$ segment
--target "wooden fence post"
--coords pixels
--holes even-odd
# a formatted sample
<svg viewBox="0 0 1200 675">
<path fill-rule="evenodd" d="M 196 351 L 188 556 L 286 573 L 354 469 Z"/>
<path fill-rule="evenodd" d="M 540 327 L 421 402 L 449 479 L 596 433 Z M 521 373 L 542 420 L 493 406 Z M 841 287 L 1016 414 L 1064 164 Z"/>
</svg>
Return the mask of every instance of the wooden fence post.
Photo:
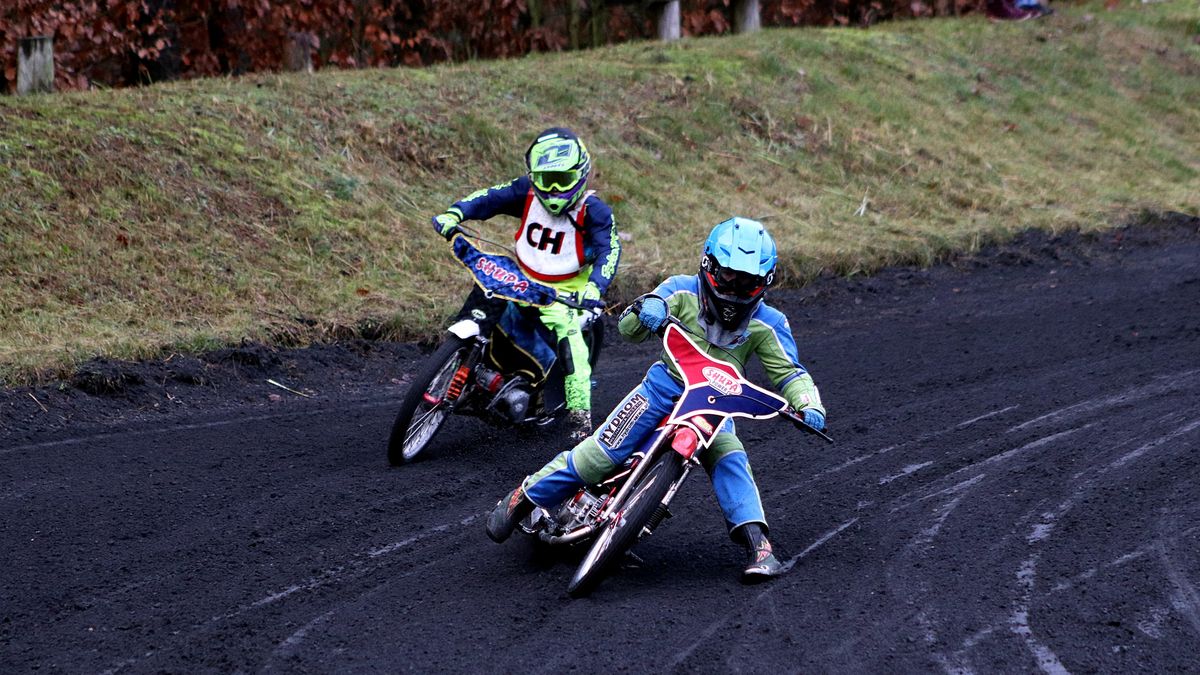
<svg viewBox="0 0 1200 675">
<path fill-rule="evenodd" d="M 761 27 L 759 0 L 734 0 L 734 33 L 746 33 L 758 31 Z"/>
<path fill-rule="evenodd" d="M 667 42 L 679 40 L 681 36 L 681 19 L 680 0 L 671 0 L 655 4 L 654 9 L 656 16 L 657 32 L 659 40 Z"/>
<path fill-rule="evenodd" d="M 19 39 L 18 52 L 18 69 L 16 94 L 23 95 L 34 93 L 48 93 L 54 90 L 54 69 L 52 36 L 33 36 Z"/>
</svg>

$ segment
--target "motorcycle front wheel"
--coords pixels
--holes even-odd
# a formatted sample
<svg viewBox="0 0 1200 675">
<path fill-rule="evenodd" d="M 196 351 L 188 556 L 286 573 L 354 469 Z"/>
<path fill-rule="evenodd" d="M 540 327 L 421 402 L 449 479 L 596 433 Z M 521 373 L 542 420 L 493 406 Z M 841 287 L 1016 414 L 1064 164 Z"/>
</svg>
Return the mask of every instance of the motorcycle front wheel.
<svg viewBox="0 0 1200 675">
<path fill-rule="evenodd" d="M 470 342 L 454 335 L 450 335 L 428 359 L 414 377 L 401 402 L 388 442 L 388 460 L 391 465 L 398 466 L 412 461 L 429 443 L 450 414 L 445 398 L 456 372 L 466 359 L 471 346 Z"/>
<path fill-rule="evenodd" d="M 568 593 L 573 597 L 584 597 L 591 593 L 628 550 L 634 545 L 672 485 L 680 478 L 684 470 L 683 460 L 676 452 L 668 451 L 645 474 L 611 522 L 600 533 L 576 571 L 568 587 Z"/>
</svg>

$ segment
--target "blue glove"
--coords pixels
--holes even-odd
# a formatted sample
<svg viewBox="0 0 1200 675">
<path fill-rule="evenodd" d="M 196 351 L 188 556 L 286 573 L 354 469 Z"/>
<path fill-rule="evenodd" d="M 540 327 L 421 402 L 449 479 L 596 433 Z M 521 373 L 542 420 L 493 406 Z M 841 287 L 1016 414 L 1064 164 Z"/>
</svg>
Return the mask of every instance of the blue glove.
<svg viewBox="0 0 1200 675">
<path fill-rule="evenodd" d="M 638 312 L 638 318 L 642 325 L 652 332 L 656 332 L 666 323 L 669 312 L 666 301 L 656 296 L 646 296 L 642 301 L 641 307 Z"/>
<path fill-rule="evenodd" d="M 809 426 L 819 431 L 824 429 L 825 425 L 825 416 L 817 410 L 809 408 L 801 410 L 805 423 Z"/>
<path fill-rule="evenodd" d="M 603 309 L 605 305 L 601 300 L 601 293 L 599 287 L 593 282 L 589 281 L 584 288 L 584 289 L 576 294 L 576 300 L 584 309 L 593 310 L 598 310 Z"/>
<path fill-rule="evenodd" d="M 455 214 L 451 212 L 446 212 L 432 218 L 432 223 L 436 232 L 449 241 L 458 232 L 461 219 Z"/>
</svg>

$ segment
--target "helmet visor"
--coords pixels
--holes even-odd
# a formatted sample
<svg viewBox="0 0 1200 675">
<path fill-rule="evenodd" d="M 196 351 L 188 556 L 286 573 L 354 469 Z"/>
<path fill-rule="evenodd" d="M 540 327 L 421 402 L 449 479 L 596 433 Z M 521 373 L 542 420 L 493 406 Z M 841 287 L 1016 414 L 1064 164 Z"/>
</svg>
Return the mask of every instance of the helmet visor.
<svg viewBox="0 0 1200 675">
<path fill-rule="evenodd" d="M 720 267 L 714 264 L 711 269 L 706 272 L 709 284 L 720 295 L 741 299 L 748 299 L 756 297 L 766 288 L 766 278 L 744 272 Z"/>
<path fill-rule="evenodd" d="M 543 192 L 567 192 L 580 181 L 580 171 L 574 169 L 558 171 L 535 171 L 531 173 L 531 179 L 534 187 Z"/>
</svg>

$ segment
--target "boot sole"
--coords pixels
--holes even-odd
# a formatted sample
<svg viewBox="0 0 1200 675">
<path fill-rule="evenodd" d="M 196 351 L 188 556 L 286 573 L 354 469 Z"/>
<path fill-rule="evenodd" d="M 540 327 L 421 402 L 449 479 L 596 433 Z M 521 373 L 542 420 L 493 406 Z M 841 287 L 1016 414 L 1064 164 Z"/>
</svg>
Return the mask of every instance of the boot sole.
<svg viewBox="0 0 1200 675">
<path fill-rule="evenodd" d="M 754 570 L 747 570 L 743 571 L 741 578 L 742 583 L 748 585 L 753 585 L 761 583 L 777 577 L 783 575 L 783 570 L 779 570 L 772 572 L 763 568 L 759 568 Z"/>
</svg>

